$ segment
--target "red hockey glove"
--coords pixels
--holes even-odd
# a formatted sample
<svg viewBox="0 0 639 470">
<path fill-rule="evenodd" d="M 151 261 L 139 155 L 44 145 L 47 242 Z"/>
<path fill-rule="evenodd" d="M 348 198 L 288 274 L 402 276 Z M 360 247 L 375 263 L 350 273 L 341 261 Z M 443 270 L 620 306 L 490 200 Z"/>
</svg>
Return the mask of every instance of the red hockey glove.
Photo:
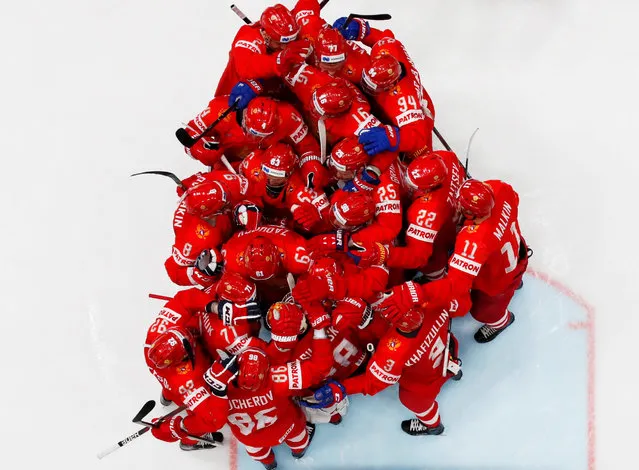
<svg viewBox="0 0 639 470">
<path fill-rule="evenodd" d="M 389 255 L 389 249 L 387 245 L 384 245 L 378 242 L 368 243 L 357 243 L 353 241 L 350 245 L 348 254 L 355 262 L 355 264 L 362 268 L 365 268 L 376 265 L 377 266 L 384 265 Z"/>
<path fill-rule="evenodd" d="M 173 442 L 188 437 L 188 433 L 182 427 L 183 416 L 176 415 L 164 421 L 163 421 L 156 427 L 152 427 L 151 430 L 152 434 L 158 439 L 167 442 Z M 159 418 L 154 418 L 151 423 L 156 423 Z"/>
<path fill-rule="evenodd" d="M 308 188 L 316 189 L 320 191 L 327 185 L 330 177 L 330 173 L 326 167 L 321 164 L 320 157 L 309 152 L 301 157 L 300 166 L 301 174 Z"/>
<path fill-rule="evenodd" d="M 312 47 L 308 40 L 301 40 L 288 44 L 283 50 L 276 54 L 276 72 L 281 78 L 287 75 L 294 69 L 302 65 L 306 59 L 312 52 Z"/>
<path fill-rule="evenodd" d="M 291 209 L 294 220 L 306 230 L 309 231 L 311 230 L 313 226 L 321 220 L 320 214 L 314 206 L 309 203 L 303 203 L 299 205 L 295 204 Z"/>
<path fill-rule="evenodd" d="M 411 281 L 409 281 L 401 285 L 396 286 L 389 292 L 385 293 L 383 299 L 372 307 L 377 311 L 392 324 L 397 323 L 405 313 L 416 305 L 421 305 L 425 303 L 425 299 L 420 286 Z"/>
<path fill-rule="evenodd" d="M 344 297 L 345 293 L 345 288 L 342 280 L 328 273 L 320 277 L 309 277 L 299 281 L 292 291 L 293 298 L 300 304 L 307 304 L 311 302 L 327 298 L 334 299 L 340 299 Z"/>
<path fill-rule="evenodd" d="M 338 330 L 343 330 L 352 327 L 364 328 L 369 324 L 372 319 L 372 308 L 365 303 L 362 299 L 356 298 L 345 298 L 337 301 L 332 312 L 332 325 Z"/>
<path fill-rule="evenodd" d="M 211 392 L 215 395 L 222 398 L 226 397 L 228 384 L 238 375 L 238 368 L 235 355 L 228 358 L 223 360 L 218 360 L 213 363 L 208 370 L 204 373 L 203 378 L 211 388 Z"/>
<path fill-rule="evenodd" d="M 312 257 L 317 258 L 326 255 L 335 251 L 346 251 L 348 247 L 349 233 L 343 230 L 337 230 L 336 232 L 328 234 L 317 235 L 307 241 L 307 251 L 315 256 Z"/>
<path fill-rule="evenodd" d="M 331 323 L 331 319 L 329 315 L 319 303 L 313 302 L 305 306 L 305 310 L 307 318 L 313 329 L 322 329 L 328 327 Z"/>
</svg>

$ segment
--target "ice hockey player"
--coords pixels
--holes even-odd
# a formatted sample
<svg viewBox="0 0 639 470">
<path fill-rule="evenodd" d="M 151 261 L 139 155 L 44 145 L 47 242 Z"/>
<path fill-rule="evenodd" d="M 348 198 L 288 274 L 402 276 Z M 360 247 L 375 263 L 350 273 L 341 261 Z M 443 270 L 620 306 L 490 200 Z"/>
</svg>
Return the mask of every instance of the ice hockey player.
<svg viewBox="0 0 639 470">
<path fill-rule="evenodd" d="M 162 333 L 158 334 L 159 328 L 149 332 L 145 349 L 146 362 L 150 370 L 163 387 L 163 396 L 188 410 L 186 416 L 176 415 L 152 429 L 153 435 L 158 439 L 169 442 L 180 440 L 180 449 L 185 450 L 195 450 L 215 447 L 209 443 L 192 438 L 191 436 L 199 436 L 211 440 L 214 433 L 224 425 L 228 409 L 228 400 L 211 393 L 203 377 L 210 364 L 210 360 L 188 330 L 181 326 L 171 326 Z M 166 317 L 180 315 L 165 308 Z M 149 344 L 148 339 L 154 335 L 155 339 Z"/>
<path fill-rule="evenodd" d="M 455 299 L 443 308 L 430 304 L 425 307 L 414 307 L 398 318 L 391 329 L 380 339 L 376 350 L 368 365 L 366 373 L 344 380 L 341 392 L 334 386 L 327 385 L 316 392 L 316 396 L 328 397 L 324 404 L 332 403 L 332 393 L 351 395 L 361 393 L 368 395 L 373 395 L 394 384 L 399 382 L 399 399 L 404 406 L 414 413 L 416 417 L 402 422 L 401 427 L 403 431 L 411 435 L 439 435 L 445 430 L 439 415 L 439 409 L 436 398 L 443 384 L 450 378 L 458 381 L 461 377 L 461 362 L 457 357 L 457 340 L 448 330 L 451 315 L 455 315 L 459 306 Z"/>
<path fill-rule="evenodd" d="M 432 101 L 422 85 L 420 76 L 414 64 L 408 55 L 404 47 L 389 30 L 382 31 L 370 27 L 365 20 L 354 19 L 344 28 L 346 18 L 342 17 L 335 21 L 334 26 L 346 39 L 359 40 L 371 48 L 371 63 L 362 73 L 361 85 L 363 90 L 372 97 L 376 105 L 375 110 L 383 121 L 394 123 L 363 132 L 360 136 L 360 141 L 364 146 L 367 153 L 374 155 L 382 151 L 389 150 L 406 153 L 409 159 L 432 149 L 432 134 L 435 113 Z"/>
<path fill-rule="evenodd" d="M 242 96 L 239 109 L 243 109 L 251 98 L 263 92 L 264 87 L 271 88 L 263 80 L 285 76 L 294 67 L 305 61 L 311 52 L 310 44 L 305 41 L 297 41 L 300 29 L 290 11 L 280 3 L 265 9 L 261 15 L 259 23 L 242 26 L 234 38 L 229 55 L 229 61 L 218 85 L 215 97 L 232 93 L 227 106 L 233 103 L 238 97 Z"/>
<path fill-rule="evenodd" d="M 464 225 L 457 237 L 454 252 L 448 263 L 448 273 L 445 278 L 421 286 L 411 282 L 393 288 L 390 294 L 380 306 L 387 309 L 386 314 L 392 317 L 426 301 L 440 303 L 447 298 L 456 297 L 463 304 L 469 295 L 472 301 L 470 312 L 473 317 L 484 324 L 474 335 L 476 342 L 484 343 L 491 341 L 507 328 L 516 318 L 508 309 L 508 305 L 521 282 L 528 263 L 528 250 L 519 228 L 518 219 L 519 197 L 512 187 L 505 182 L 497 180 L 481 181 L 470 179 L 461 186 L 457 199 L 458 206 L 465 219 Z"/>
<path fill-rule="evenodd" d="M 416 158 L 411 162 L 403 173 L 402 183 L 404 188 L 411 196 L 412 202 L 406 211 L 405 246 L 390 246 L 386 263 L 389 268 L 410 270 L 419 269 L 425 278 L 432 281 L 444 277 L 449 255 L 454 248 L 459 216 L 457 209 L 456 198 L 459 189 L 464 180 L 465 170 L 454 153 L 447 151 L 436 151 Z"/>
<path fill-rule="evenodd" d="M 277 464 L 272 448 L 284 443 L 291 449 L 293 457 L 300 458 L 304 456 L 313 437 L 314 425 L 307 426 L 305 416 L 297 405 L 293 402 L 291 397 L 300 391 L 320 383 L 329 371 L 332 363 L 332 354 L 330 342 L 324 328 L 330 324 L 330 318 L 326 315 L 314 317 L 310 314 L 308 319 L 313 327 L 313 336 L 312 357 L 305 361 L 296 360 L 280 366 L 271 366 L 266 352 L 261 348 L 249 348 L 239 355 L 237 361 L 239 368 L 237 379 L 229 384 L 227 391 L 229 406 L 228 422 L 234 435 L 246 448 L 248 454 L 269 470 L 276 468 Z"/>
</svg>

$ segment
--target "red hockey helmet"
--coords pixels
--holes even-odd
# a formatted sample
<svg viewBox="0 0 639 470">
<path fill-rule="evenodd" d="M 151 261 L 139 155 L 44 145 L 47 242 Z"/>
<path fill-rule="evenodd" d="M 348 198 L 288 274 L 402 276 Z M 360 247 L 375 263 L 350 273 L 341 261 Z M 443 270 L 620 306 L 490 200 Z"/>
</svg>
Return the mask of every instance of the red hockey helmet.
<svg viewBox="0 0 639 470">
<path fill-rule="evenodd" d="M 256 391 L 260 389 L 264 383 L 269 371 L 269 362 L 268 357 L 264 351 L 258 348 L 251 347 L 239 354 L 237 361 L 239 372 L 238 370 L 237 383 L 239 388 L 249 391 Z"/>
<path fill-rule="evenodd" d="M 337 116 L 349 110 L 355 98 L 355 94 L 351 88 L 344 83 L 335 81 L 325 85 L 321 86 L 314 91 L 312 95 L 312 108 L 317 115 L 331 117 Z"/>
<path fill-rule="evenodd" d="M 149 348 L 148 355 L 149 361 L 158 369 L 162 369 L 179 364 L 188 359 L 194 343 L 191 335 L 186 329 L 179 327 L 174 327 L 159 335 Z"/>
<path fill-rule="evenodd" d="M 375 205 L 373 199 L 368 193 L 360 192 L 348 192 L 340 191 L 334 195 L 329 213 L 329 219 L 334 228 L 351 230 L 361 226 L 374 218 Z"/>
<path fill-rule="evenodd" d="M 343 37 L 338 31 L 327 24 L 320 31 L 315 42 L 315 53 L 317 62 L 320 69 L 326 72 L 331 73 L 339 71 L 345 63 L 347 51 L 347 46 Z"/>
<path fill-rule="evenodd" d="M 266 320 L 267 324 L 271 330 L 271 338 L 276 347 L 281 350 L 288 350 L 293 348 L 298 340 L 298 335 L 304 332 L 306 326 L 304 312 L 297 304 L 292 303 L 276 302 L 269 309 L 267 313 Z"/>
<path fill-rule="evenodd" d="M 283 4 L 278 4 L 266 8 L 263 12 L 260 19 L 260 24 L 268 46 L 274 49 L 280 49 L 283 45 L 296 40 L 300 32 L 300 28 L 291 12 Z"/>
<path fill-rule="evenodd" d="M 246 279 L 237 273 L 231 272 L 225 272 L 220 279 L 216 286 L 216 293 L 218 298 L 240 304 L 255 300 L 257 292 L 255 283 Z"/>
<path fill-rule="evenodd" d="M 278 105 L 277 101 L 267 97 L 255 97 L 248 105 L 244 111 L 242 124 L 245 134 L 259 140 L 269 137 L 274 133 L 279 123 Z"/>
<path fill-rule="evenodd" d="M 470 219 L 481 218 L 489 215 L 495 204 L 494 195 L 491 187 L 487 184 L 478 180 L 470 179 L 465 182 L 461 186 L 458 194 L 457 201 L 460 210 L 466 219 Z"/>
<path fill-rule="evenodd" d="M 274 187 L 279 187 L 284 185 L 295 169 L 297 164 L 298 158 L 290 145 L 284 143 L 278 142 L 267 149 L 264 154 L 261 167 L 262 171 L 266 176 L 268 185 Z"/>
<path fill-rule="evenodd" d="M 409 189 L 413 191 L 429 191 L 441 185 L 446 179 L 448 174 L 448 170 L 441 156 L 436 152 L 431 153 L 417 158 L 408 165 L 404 178 L 404 182 Z"/>
<path fill-rule="evenodd" d="M 184 201 L 187 212 L 201 218 L 206 218 L 222 211 L 228 203 L 229 199 L 228 195 L 222 185 L 216 181 L 208 181 L 193 187 L 187 191 Z"/>
<path fill-rule="evenodd" d="M 278 249 L 267 237 L 258 236 L 251 241 L 246 248 L 244 254 L 244 263 L 250 277 L 255 280 L 266 280 L 271 278 L 277 273 L 280 266 L 280 254 Z"/>
<path fill-rule="evenodd" d="M 424 313 L 422 309 L 418 307 L 416 307 L 409 310 L 400 317 L 397 321 L 394 326 L 402 332 L 409 333 L 414 331 L 421 327 L 424 319 Z"/>
<path fill-rule="evenodd" d="M 340 180 L 349 180 L 354 178 L 357 171 L 368 163 L 369 157 L 362 146 L 359 142 L 357 137 L 353 136 L 341 139 L 333 148 L 329 157 L 327 164 L 336 178 Z"/>
<path fill-rule="evenodd" d="M 366 68 L 362 71 L 362 79 L 361 81 L 362 89 L 370 94 L 380 93 L 392 89 L 400 80 L 402 73 L 402 67 L 398 60 L 388 54 L 383 54 L 372 59 L 370 66 Z"/>
</svg>

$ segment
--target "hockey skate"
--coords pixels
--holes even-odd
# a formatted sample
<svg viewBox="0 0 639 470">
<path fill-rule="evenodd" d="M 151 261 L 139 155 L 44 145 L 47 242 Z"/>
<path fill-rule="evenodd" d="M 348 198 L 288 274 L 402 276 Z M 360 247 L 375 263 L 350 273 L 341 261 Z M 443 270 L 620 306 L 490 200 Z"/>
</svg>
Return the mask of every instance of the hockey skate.
<svg viewBox="0 0 639 470">
<path fill-rule="evenodd" d="M 515 315 L 511 312 L 509 312 L 510 318 L 507 324 L 503 328 L 497 329 L 494 328 L 485 324 L 475 333 L 474 338 L 478 343 L 486 343 L 491 341 L 512 324 L 515 320 Z"/>
<path fill-rule="evenodd" d="M 434 427 L 429 427 L 424 424 L 417 418 L 402 421 L 401 426 L 402 430 L 406 433 L 413 436 L 422 435 L 437 435 L 442 434 L 445 428 L 441 423 Z"/>
<path fill-rule="evenodd" d="M 180 449 L 184 451 L 189 451 L 207 449 L 211 449 L 217 446 L 208 442 L 200 441 L 196 441 L 192 443 L 185 443 L 182 441 L 180 441 Z M 223 442 L 223 436 L 221 432 L 215 432 L 211 433 L 207 433 L 201 437 L 220 443 Z"/>
<path fill-rule="evenodd" d="M 303 457 L 310 446 L 314 436 L 315 428 L 315 424 L 306 422 L 306 425 L 307 431 L 309 435 L 309 442 L 307 446 L 305 448 L 298 452 L 293 452 L 292 450 L 292 456 L 297 459 L 299 459 Z"/>
<path fill-rule="evenodd" d="M 162 393 L 160 397 L 160 401 L 161 405 L 166 407 L 171 405 L 173 402 L 165 397 L 163 393 Z"/>
<path fill-rule="evenodd" d="M 268 463 L 263 463 L 264 468 L 267 470 L 273 470 L 277 468 L 277 461 L 274 460 L 272 463 L 266 464 Z"/>
</svg>

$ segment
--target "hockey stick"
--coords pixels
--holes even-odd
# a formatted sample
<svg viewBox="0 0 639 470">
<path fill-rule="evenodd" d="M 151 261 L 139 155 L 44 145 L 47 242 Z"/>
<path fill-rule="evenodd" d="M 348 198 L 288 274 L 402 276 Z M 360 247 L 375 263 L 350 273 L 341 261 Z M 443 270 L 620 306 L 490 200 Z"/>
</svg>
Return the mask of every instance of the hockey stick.
<svg viewBox="0 0 639 470">
<path fill-rule="evenodd" d="M 469 163 L 469 154 L 473 139 L 474 138 L 476 133 L 478 132 L 479 128 L 476 128 L 469 140 L 468 145 L 466 151 L 465 162 L 464 166 L 465 172 L 467 177 L 469 177 L 468 169 Z"/>
<path fill-rule="evenodd" d="M 323 9 L 325 5 L 330 1 L 328 0 L 323 0 L 320 4 L 320 10 Z"/>
<path fill-rule="evenodd" d="M 350 13 L 345 22 L 340 29 L 345 30 L 352 20 L 356 18 L 360 19 L 371 20 L 376 20 L 380 21 L 389 20 L 393 17 L 389 14 L 372 14 L 368 15 L 366 14 L 362 14 Z"/>
<path fill-rule="evenodd" d="M 234 4 L 233 3 L 230 7 L 236 15 L 242 19 L 245 23 L 249 25 L 252 24 L 252 23 L 248 17 Z"/>
<path fill-rule="evenodd" d="M 184 128 L 180 128 L 176 130 L 175 134 L 179 142 L 185 147 L 190 148 L 194 145 L 201 139 L 232 112 L 234 112 L 237 108 L 237 104 L 239 100 L 239 96 L 238 98 L 232 105 L 219 115 L 219 117 L 209 126 L 196 137 L 194 138 L 190 136 Z"/>
<path fill-rule="evenodd" d="M 121 440 L 111 447 L 108 448 L 97 454 L 97 458 L 101 459 L 118 449 L 129 443 L 147 432 L 152 428 L 147 426 L 138 431 Z M 155 401 L 151 400 L 146 403 L 134 418 L 135 420 L 139 420 L 145 417 L 155 406 Z M 167 419 L 182 411 L 185 407 L 180 407 L 159 418 L 158 422 L 155 424 L 158 424 Z"/>
<path fill-rule="evenodd" d="M 443 137 L 439 132 L 435 126 L 433 129 L 433 131 L 439 140 L 445 148 L 448 151 L 452 151 L 451 148 Z"/>
<path fill-rule="evenodd" d="M 169 301 L 173 298 L 157 294 L 149 293 L 148 296 L 150 298 L 160 300 Z"/>
<path fill-rule="evenodd" d="M 177 185 L 184 189 L 187 189 L 183 182 L 173 173 L 172 172 L 157 170 L 151 170 L 153 171 L 149 171 L 141 172 L 130 175 L 131 177 L 139 175 L 152 174 L 154 174 L 168 177 L 174 181 Z"/>
</svg>

